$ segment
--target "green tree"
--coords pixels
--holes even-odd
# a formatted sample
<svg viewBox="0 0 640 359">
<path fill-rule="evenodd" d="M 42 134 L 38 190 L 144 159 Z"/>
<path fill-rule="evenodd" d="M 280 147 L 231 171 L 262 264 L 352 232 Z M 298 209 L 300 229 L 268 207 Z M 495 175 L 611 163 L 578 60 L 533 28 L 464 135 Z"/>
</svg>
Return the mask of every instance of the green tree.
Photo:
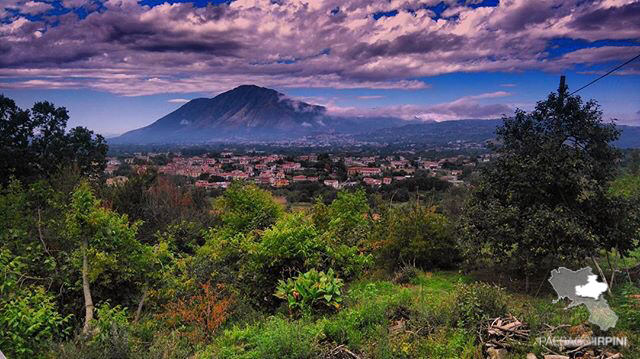
<svg viewBox="0 0 640 359">
<path fill-rule="evenodd" d="M 66 224 L 67 236 L 76 246 L 76 256 L 81 259 L 81 270 L 82 284 L 85 312 L 83 331 L 85 335 L 90 333 L 94 311 L 94 303 L 90 284 L 113 273 L 119 277 L 118 281 L 134 280 L 137 275 L 148 261 L 145 248 L 136 238 L 138 223 L 130 225 L 126 215 L 120 215 L 100 206 L 100 202 L 93 194 L 88 183 L 82 182 L 72 195 L 72 200 L 70 208 L 66 215 Z M 108 281 L 115 281 L 112 277 Z"/>
<path fill-rule="evenodd" d="M 631 199 L 640 199 L 640 175 L 635 175 L 630 173 L 628 174 L 624 174 L 615 179 L 612 184 L 610 190 L 612 194 L 618 196 Z"/>
<path fill-rule="evenodd" d="M 385 262 L 395 270 L 404 265 L 413 265 L 429 269 L 451 267 L 460 261 L 459 252 L 454 237 L 453 227 L 446 216 L 436 212 L 435 207 L 429 207 L 421 205 L 417 202 L 398 207 L 381 211 L 381 218 L 375 225 L 373 236 L 374 245 L 381 260 Z"/>
<path fill-rule="evenodd" d="M 465 209 L 463 230 L 467 253 L 471 259 L 486 257 L 496 264 L 507 263 L 528 273 L 536 268 L 541 269 L 546 259 L 569 261 L 592 257 L 597 250 L 617 248 L 623 254 L 632 248 L 634 240 L 637 236 L 637 224 L 632 223 L 626 213 L 627 204 L 608 194 L 609 183 L 613 178 L 620 153 L 611 143 L 618 138 L 619 133 L 614 124 L 603 123 L 601 110 L 595 101 L 583 102 L 579 96 L 569 96 L 566 86 L 537 104 L 530 114 L 517 109 L 514 118 L 505 118 L 502 126 L 497 129 L 497 136 L 501 145 L 495 149 L 498 155 L 482 172 L 481 181 Z"/>
<path fill-rule="evenodd" d="M 224 225 L 238 232 L 249 232 L 256 229 L 265 229 L 274 223 L 282 215 L 283 211 L 282 207 L 278 204 L 270 193 L 252 184 L 246 185 L 239 182 L 234 182 L 227 189 L 222 196 L 217 199 L 215 203 L 215 207 L 220 213 L 220 217 Z"/>
<path fill-rule="evenodd" d="M 83 127 L 77 127 L 66 133 L 66 128 L 69 117 L 68 112 L 64 107 L 57 107 L 50 102 L 37 102 L 30 111 L 20 109 L 14 101 L 0 94 L 0 181 L 6 182 L 11 175 L 21 180 L 29 181 L 53 175 L 62 166 L 71 163 L 76 163 L 84 176 L 94 176 L 99 174 L 103 171 L 106 164 L 105 158 L 107 150 L 107 146 L 104 138 Z"/>
<path fill-rule="evenodd" d="M 330 235 L 336 238 L 342 243 L 350 245 L 362 245 L 366 239 L 370 228 L 369 213 L 369 206 L 364 189 L 353 192 L 342 191 L 338 193 L 337 197 L 328 207 L 326 211 L 326 224 L 318 222 L 316 224 L 330 233 Z M 315 207 L 321 214 L 324 210 L 319 205 Z"/>
</svg>

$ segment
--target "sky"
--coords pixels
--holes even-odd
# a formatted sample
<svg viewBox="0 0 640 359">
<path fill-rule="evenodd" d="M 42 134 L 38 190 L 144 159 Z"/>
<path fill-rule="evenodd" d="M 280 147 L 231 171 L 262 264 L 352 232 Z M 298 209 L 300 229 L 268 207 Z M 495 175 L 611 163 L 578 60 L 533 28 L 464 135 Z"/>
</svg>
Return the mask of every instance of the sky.
<svg viewBox="0 0 640 359">
<path fill-rule="evenodd" d="M 109 136 L 149 124 L 194 98 L 214 96 L 244 83 L 273 88 L 293 98 L 326 106 L 329 113 L 340 115 L 384 115 L 436 121 L 509 116 L 517 107 L 528 111 L 558 87 L 560 74 L 566 75 L 570 90 L 575 90 L 611 69 L 640 53 L 640 0 L 383 0 L 377 1 L 349 0 L 193 0 L 0 0 L 0 92 L 25 108 L 45 99 L 70 110 L 70 126 L 82 125 Z M 640 126 L 640 59 L 577 93 L 586 99 L 595 99 L 601 104 L 605 119 Z"/>
</svg>

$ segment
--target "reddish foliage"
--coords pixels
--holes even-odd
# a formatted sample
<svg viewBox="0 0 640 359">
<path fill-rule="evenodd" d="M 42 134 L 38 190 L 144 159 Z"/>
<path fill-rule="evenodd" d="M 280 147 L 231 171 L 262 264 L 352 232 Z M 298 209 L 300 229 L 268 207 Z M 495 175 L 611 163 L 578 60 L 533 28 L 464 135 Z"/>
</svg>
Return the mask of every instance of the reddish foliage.
<svg viewBox="0 0 640 359">
<path fill-rule="evenodd" d="M 202 285 L 202 289 L 200 293 L 191 297 L 187 300 L 179 300 L 168 304 L 163 315 L 171 326 L 185 325 L 188 329 L 184 333 L 194 342 L 203 342 L 211 338 L 215 332 L 226 320 L 229 314 L 228 310 L 232 301 L 230 298 L 223 298 L 220 293 L 224 291 L 221 285 L 216 286 L 217 291 L 213 289 L 209 283 Z"/>
</svg>

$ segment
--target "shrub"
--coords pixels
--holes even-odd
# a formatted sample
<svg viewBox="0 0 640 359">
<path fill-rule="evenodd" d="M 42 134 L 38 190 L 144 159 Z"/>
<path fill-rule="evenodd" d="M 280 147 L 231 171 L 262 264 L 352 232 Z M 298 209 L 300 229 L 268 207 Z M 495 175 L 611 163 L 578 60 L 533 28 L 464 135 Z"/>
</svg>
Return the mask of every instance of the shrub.
<svg viewBox="0 0 640 359">
<path fill-rule="evenodd" d="M 408 284 L 413 282 L 419 275 L 421 271 L 412 265 L 405 265 L 397 271 L 394 275 L 393 279 L 393 283 L 398 284 Z"/>
<path fill-rule="evenodd" d="M 234 182 L 226 190 L 223 195 L 216 200 L 215 205 L 216 209 L 220 212 L 220 217 L 224 225 L 237 231 L 242 232 L 248 232 L 257 229 L 263 229 L 267 228 L 271 225 L 281 216 L 283 211 L 281 207 L 269 192 L 261 189 L 254 185 L 244 185 L 238 182 Z"/>
<path fill-rule="evenodd" d="M 446 216 L 437 213 L 435 207 L 426 207 L 415 203 L 403 207 L 391 209 L 385 212 L 381 220 L 376 224 L 373 236 L 373 245 L 380 259 L 388 264 L 392 268 L 396 268 L 410 264 L 423 268 L 446 268 L 456 264 L 461 259 L 454 239 L 452 226 Z"/>
<path fill-rule="evenodd" d="M 475 330 L 486 323 L 490 319 L 507 314 L 507 306 L 508 298 L 505 290 L 499 287 L 485 283 L 461 284 L 456 285 L 453 300 L 453 318 L 456 325 L 460 327 Z"/>
<path fill-rule="evenodd" d="M 249 302 L 259 307 L 272 307 L 276 304 L 273 295 L 280 279 L 287 278 L 311 270 L 327 270 L 331 267 L 335 274 L 342 278 L 348 278 L 360 272 L 370 264 L 371 256 L 363 253 L 355 246 L 339 243 L 335 237 L 328 238 L 329 234 L 320 235 L 313 221 L 303 213 L 298 212 L 283 216 L 273 225 L 261 234 L 257 232 L 246 233 L 238 233 L 229 228 L 215 229 L 207 234 L 207 243 L 198 250 L 190 274 L 195 276 L 200 283 L 210 280 L 232 284 Z"/>
<path fill-rule="evenodd" d="M 214 358 L 224 359 L 228 358 L 243 359 L 277 358 L 284 359 L 296 359 L 315 358 L 319 341 L 323 335 L 321 326 L 301 320 L 291 320 L 279 317 L 271 317 L 267 321 L 253 326 L 241 327 L 235 327 L 231 330 L 227 330 L 220 336 L 211 350 L 214 352 L 200 353 L 195 358 Z"/>
<path fill-rule="evenodd" d="M 56 345 L 48 356 L 54 358 L 77 359 L 123 359 L 135 357 L 130 332 L 130 325 L 128 319 L 127 309 L 117 305 L 111 308 L 110 303 L 106 302 L 96 307 L 96 317 L 93 321 L 93 331 L 88 339 L 83 335 L 75 337 L 73 340 Z"/>
<path fill-rule="evenodd" d="M 46 293 L 43 287 L 34 287 L 20 291 L 11 296 L 0 299 L 0 347 L 9 358 L 31 358 L 44 352 L 56 336 L 62 334 L 68 334 L 68 323 L 71 316 L 63 317 L 57 312 L 53 296 Z"/>
<path fill-rule="evenodd" d="M 339 309 L 342 301 L 342 294 L 341 290 L 343 283 L 341 279 L 337 278 L 331 268 L 326 274 L 313 269 L 305 273 L 301 274 L 294 278 L 290 278 L 286 281 L 280 280 L 275 296 L 279 298 L 287 301 L 290 312 L 300 312 L 307 313 L 316 310 L 329 308 L 334 309 Z"/>
<path fill-rule="evenodd" d="M 364 241 L 368 236 L 370 224 L 368 217 L 369 205 L 364 190 L 359 190 L 355 192 L 350 192 L 342 191 L 338 193 L 337 198 L 327 207 L 318 202 L 314 207 L 314 211 L 313 215 L 316 225 L 324 234 L 325 230 L 329 236 L 327 237 L 335 238 L 337 243 L 353 246 L 362 245 Z"/>
<path fill-rule="evenodd" d="M 166 318 L 169 326 L 173 328 L 184 327 L 184 333 L 192 343 L 201 343 L 210 339 L 215 333 L 218 328 L 225 322 L 228 317 L 231 299 L 222 297 L 220 293 L 224 291 L 221 285 L 217 286 L 218 291 L 214 290 L 208 282 L 202 286 L 202 291 L 198 294 L 191 297 L 186 300 L 180 299 L 167 305 L 162 317 Z"/>
<path fill-rule="evenodd" d="M 97 319 L 94 319 L 94 327 L 96 330 L 96 335 L 93 336 L 92 340 L 98 342 L 106 340 L 110 333 L 119 328 L 126 328 L 129 326 L 128 317 L 128 309 L 119 305 L 112 307 L 106 302 L 96 307 Z"/>
</svg>

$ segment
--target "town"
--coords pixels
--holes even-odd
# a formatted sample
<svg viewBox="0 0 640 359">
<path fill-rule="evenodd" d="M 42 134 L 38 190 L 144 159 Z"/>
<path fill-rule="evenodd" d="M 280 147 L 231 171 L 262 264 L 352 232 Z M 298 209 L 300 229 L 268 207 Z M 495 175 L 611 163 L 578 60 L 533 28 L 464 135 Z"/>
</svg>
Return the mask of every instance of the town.
<svg viewBox="0 0 640 359">
<path fill-rule="evenodd" d="M 115 157 L 109 157 L 105 171 L 108 177 L 106 182 L 109 186 L 127 181 L 126 173 L 142 173 L 154 167 L 160 174 L 190 178 L 196 187 L 208 189 L 227 188 L 232 181 L 245 181 L 274 188 L 285 188 L 297 183 L 320 183 L 336 190 L 361 185 L 375 188 L 406 180 L 417 175 L 433 177 L 456 186 L 462 186 L 468 183 L 469 178 L 479 165 L 490 160 L 491 154 L 472 155 L 460 155 L 436 159 L 413 155 L 387 155 L 354 156 L 323 154 L 308 154 L 293 156 L 280 154 L 248 153 L 239 154 L 231 152 L 210 153 L 198 156 L 184 156 L 180 153 L 138 152 L 132 154 Z"/>
</svg>

